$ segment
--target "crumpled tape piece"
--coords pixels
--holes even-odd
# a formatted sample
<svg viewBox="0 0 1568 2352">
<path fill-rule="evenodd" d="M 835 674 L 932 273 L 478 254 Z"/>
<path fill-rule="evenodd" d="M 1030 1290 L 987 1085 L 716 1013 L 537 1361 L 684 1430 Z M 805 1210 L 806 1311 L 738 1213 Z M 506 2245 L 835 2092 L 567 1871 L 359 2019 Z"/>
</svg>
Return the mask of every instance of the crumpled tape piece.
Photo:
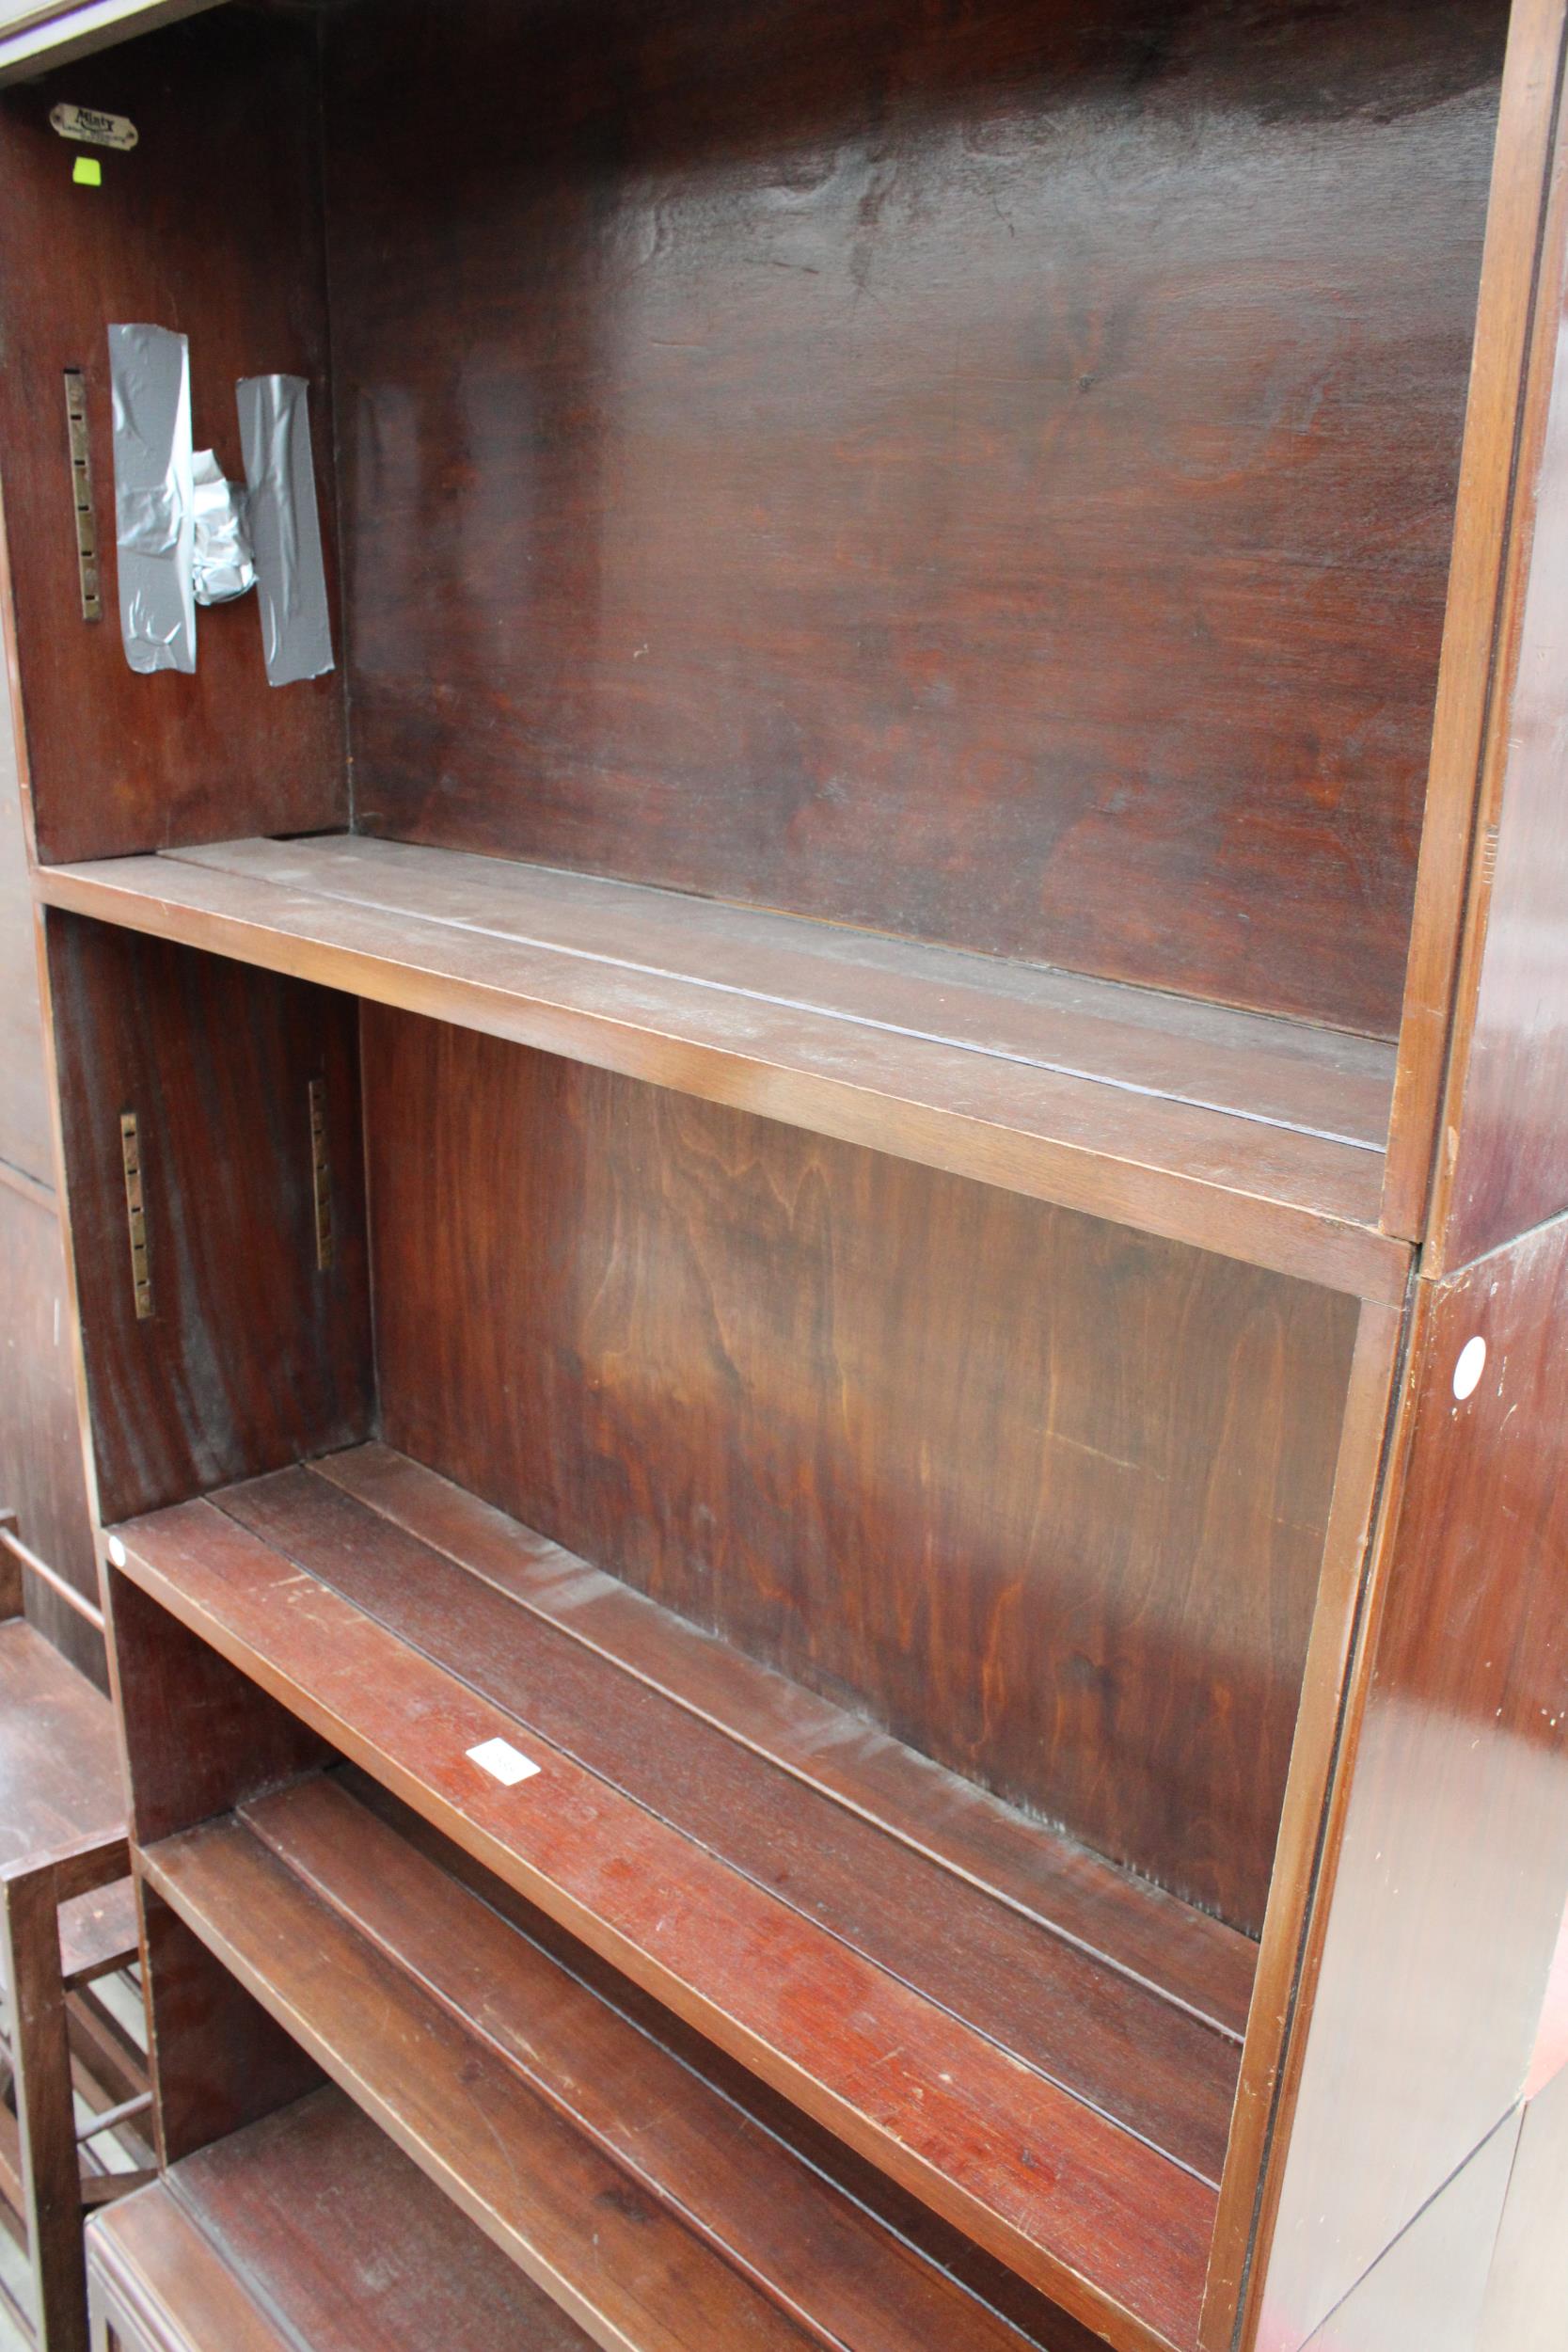
<svg viewBox="0 0 1568 2352">
<path fill-rule="evenodd" d="M 195 601 L 208 607 L 242 596 L 255 584 L 256 576 L 246 511 L 248 502 L 245 489 L 226 480 L 212 451 L 196 452 L 193 461 L 193 570 Z"/>
</svg>

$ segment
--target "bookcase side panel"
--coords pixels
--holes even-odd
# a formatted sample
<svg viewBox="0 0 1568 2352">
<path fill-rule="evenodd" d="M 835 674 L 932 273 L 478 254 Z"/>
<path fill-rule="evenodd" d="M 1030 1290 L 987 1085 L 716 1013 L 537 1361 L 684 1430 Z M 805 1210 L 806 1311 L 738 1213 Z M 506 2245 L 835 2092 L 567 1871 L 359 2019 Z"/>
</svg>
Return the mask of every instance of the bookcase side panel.
<svg viewBox="0 0 1568 2352">
<path fill-rule="evenodd" d="M 1444 1267 L 1462 1266 L 1568 1208 L 1568 829 L 1563 811 L 1563 740 L 1568 723 L 1568 151 L 1560 135 L 1548 251 L 1552 270 L 1540 294 L 1537 373 L 1548 394 L 1539 455 L 1516 531 L 1522 541 L 1520 569 L 1498 655 L 1497 707 L 1481 790 L 1478 840 L 1433 1204 L 1433 1250 Z"/>
<path fill-rule="evenodd" d="M 1275 2151 L 1280 2195 L 1271 2242 L 1260 2249 L 1249 2341 L 1262 2352 L 1295 2352 L 1521 2095 L 1534 2049 L 1568 1887 L 1568 1485 L 1564 1477 L 1561 1398 L 1568 1371 L 1568 1222 L 1559 1221 L 1427 1292 L 1423 1339 L 1411 1375 L 1409 1454 L 1367 1637 L 1370 1661 L 1342 1769 L 1350 1775 L 1343 1832 L 1320 1894 L 1327 1912 L 1304 2033 L 1293 2114 Z"/>
<path fill-rule="evenodd" d="M 330 568 L 334 516 L 314 32 L 304 22 L 227 8 L 0 91 L 0 216 L 5 222 L 5 271 L 0 282 L 0 457 L 14 592 L 17 670 L 37 853 L 48 863 L 261 833 L 322 830 L 348 821 L 341 672 L 275 690 L 266 683 L 255 595 L 200 611 L 195 674 L 135 675 L 127 665 L 118 615 L 115 481 L 107 326 L 145 322 L 188 336 L 195 445 L 213 449 L 227 478 L 244 481 L 234 388 L 241 375 L 295 373 L 310 383 L 318 497 Z M 84 619 L 64 371 L 82 372 L 103 614 Z M 61 102 L 124 117 L 137 133 L 129 151 L 72 146 L 51 126 L 51 110 Z M 95 158 L 103 184 L 75 184 L 73 157 Z"/>
<path fill-rule="evenodd" d="M 355 1006 L 329 992 L 74 917 L 49 915 L 46 929 L 69 1210 L 101 1517 L 105 1524 L 367 1435 L 373 1411 Z M 329 1219 L 326 1263 L 318 1209 L 312 1087 L 319 1087 Z"/>
</svg>

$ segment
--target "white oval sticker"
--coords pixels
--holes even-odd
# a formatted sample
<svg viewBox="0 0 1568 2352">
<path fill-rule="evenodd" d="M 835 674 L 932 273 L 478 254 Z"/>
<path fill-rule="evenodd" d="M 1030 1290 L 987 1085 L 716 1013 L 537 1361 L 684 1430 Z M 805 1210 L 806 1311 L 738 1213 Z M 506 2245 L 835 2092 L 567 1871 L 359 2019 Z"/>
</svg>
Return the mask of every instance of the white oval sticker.
<svg viewBox="0 0 1568 2352">
<path fill-rule="evenodd" d="M 1487 1351 L 1485 1339 L 1477 1334 L 1465 1343 L 1458 1358 L 1453 1375 L 1453 1392 L 1457 1400 L 1464 1401 L 1474 1392 L 1481 1377 L 1485 1365 Z"/>
<path fill-rule="evenodd" d="M 138 133 L 134 123 L 127 119 L 71 104 L 58 103 L 52 109 L 49 119 L 55 132 L 65 138 L 127 151 L 137 144 Z"/>
</svg>

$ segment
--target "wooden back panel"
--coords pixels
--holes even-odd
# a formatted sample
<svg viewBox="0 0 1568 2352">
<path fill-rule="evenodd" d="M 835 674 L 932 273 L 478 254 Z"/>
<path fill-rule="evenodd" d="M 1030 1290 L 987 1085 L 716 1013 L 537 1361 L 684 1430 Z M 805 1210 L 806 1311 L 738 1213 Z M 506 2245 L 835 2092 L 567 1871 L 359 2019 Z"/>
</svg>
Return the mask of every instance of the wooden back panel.
<svg viewBox="0 0 1568 2352">
<path fill-rule="evenodd" d="M 898 1736 L 1245 1928 L 1257 1929 L 1268 1883 L 1355 1327 L 1355 1303 L 1293 1280 L 465 1031 L 367 1007 L 363 1042 L 379 1370 L 386 1438 L 754 1655 L 870 1714 Z"/>
<path fill-rule="evenodd" d="M 197 673 L 135 676 L 124 660 L 118 617 L 111 408 L 105 328 L 110 322 L 151 322 L 189 335 L 196 446 L 214 448 L 230 478 L 242 477 L 234 387 L 241 374 L 292 371 L 310 379 L 320 502 L 328 541 L 334 515 L 313 36 L 305 24 L 229 8 L 0 92 L 0 456 L 15 595 L 18 666 L 39 853 L 50 862 L 259 833 L 318 830 L 347 822 L 341 674 L 275 691 L 266 684 L 254 596 L 199 614 Z M 86 623 L 81 612 L 62 376 L 78 366 L 85 379 L 105 617 Z M 131 152 L 72 148 L 49 126 L 50 109 L 60 100 L 130 117 L 139 135 Z M 102 163 L 102 187 L 73 185 L 72 158 L 89 151 Z"/>
<path fill-rule="evenodd" d="M 366 829 L 671 883 L 1392 1034 L 1401 1002 L 1506 8 L 1500 0 L 983 0 L 943 10 L 897 0 L 512 6 L 510 0 L 391 0 L 336 18 L 328 33 L 328 200 L 358 804 Z"/>
<path fill-rule="evenodd" d="M 373 1407 L 355 1005 L 333 993 L 125 931 L 51 914 L 47 932 L 72 1246 L 102 1519 L 105 1524 L 367 1435 Z M 128 1110 L 138 1117 L 152 1315 L 137 1317 L 119 1119 Z M 325 1080 L 334 1247 L 330 1268 L 318 1267 L 309 1084 Z"/>
</svg>

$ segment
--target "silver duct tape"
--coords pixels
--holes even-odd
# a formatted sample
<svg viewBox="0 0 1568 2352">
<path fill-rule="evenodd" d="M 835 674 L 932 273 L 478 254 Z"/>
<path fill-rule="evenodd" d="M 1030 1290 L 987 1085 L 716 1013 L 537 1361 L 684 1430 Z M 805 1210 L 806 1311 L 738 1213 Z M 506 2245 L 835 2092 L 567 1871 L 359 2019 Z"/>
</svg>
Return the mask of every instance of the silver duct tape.
<svg viewBox="0 0 1568 2352">
<path fill-rule="evenodd" d="M 256 576 L 247 516 L 248 496 L 244 488 L 226 480 L 212 451 L 196 452 L 193 461 L 193 568 L 195 598 L 199 605 L 210 606 L 240 597 L 255 584 Z"/>
<path fill-rule="evenodd" d="M 334 666 L 308 414 L 308 386 L 303 378 L 278 374 L 241 379 L 237 390 L 242 447 L 249 492 L 249 517 L 258 586 L 265 665 L 269 683 L 277 686 L 320 675 Z"/>
<path fill-rule="evenodd" d="M 141 674 L 168 670 L 190 674 L 196 667 L 196 624 L 192 562 L 194 540 L 191 405 L 187 338 L 148 325 L 123 324 L 108 327 L 112 394 L 119 608 L 123 646 L 131 669 Z"/>
</svg>

